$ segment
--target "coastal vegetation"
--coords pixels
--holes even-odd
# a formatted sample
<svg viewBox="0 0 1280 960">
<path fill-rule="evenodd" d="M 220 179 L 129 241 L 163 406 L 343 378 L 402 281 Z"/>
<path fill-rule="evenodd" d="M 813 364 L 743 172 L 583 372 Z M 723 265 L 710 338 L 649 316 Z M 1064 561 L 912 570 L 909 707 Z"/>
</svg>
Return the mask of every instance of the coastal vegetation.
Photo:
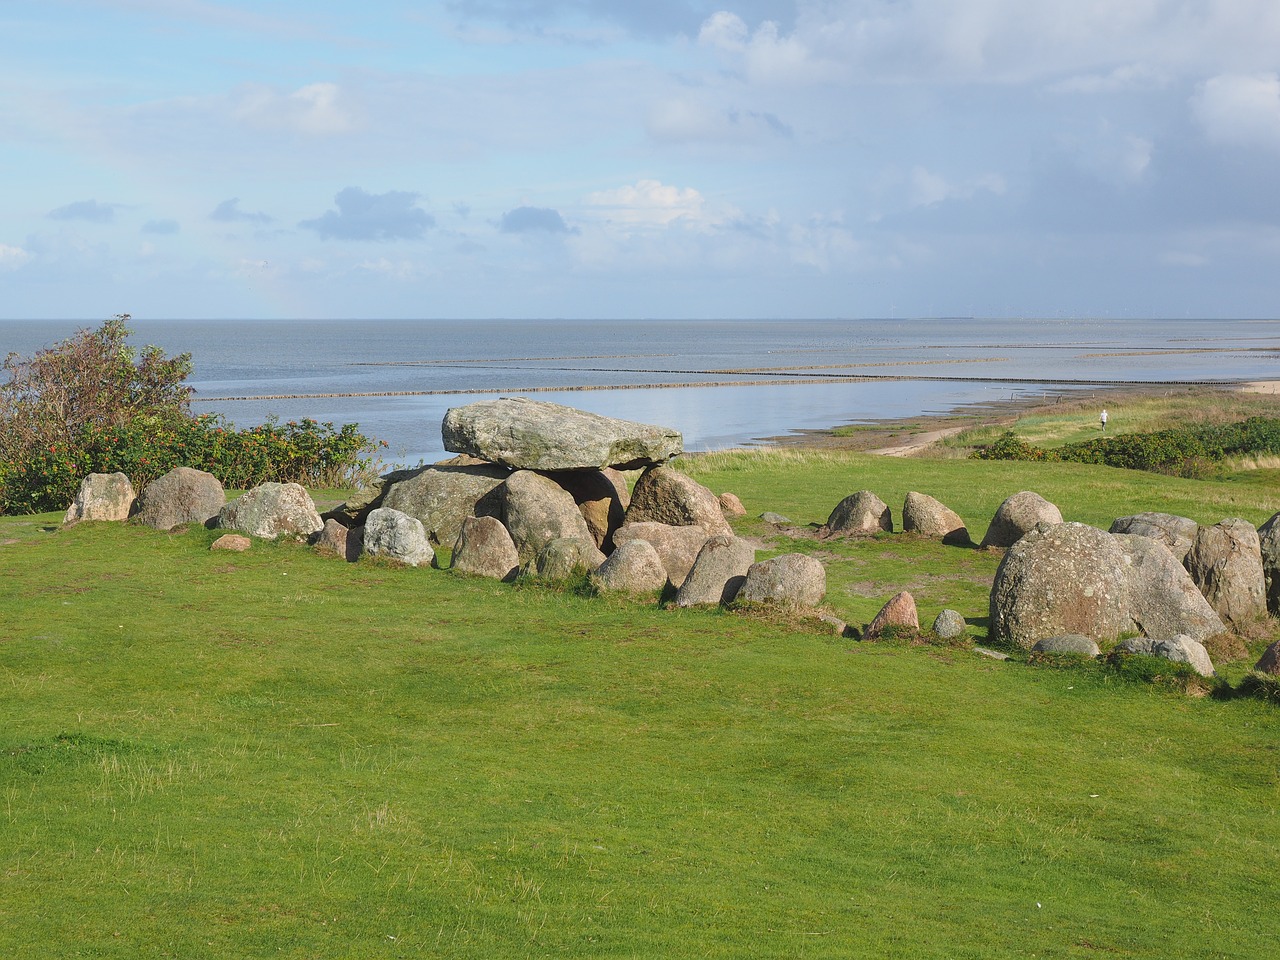
<svg viewBox="0 0 1280 960">
<path fill-rule="evenodd" d="M 674 608 L 658 597 L 591 596 L 581 585 L 510 584 L 365 559 L 349 565 L 287 543 L 259 543 L 243 555 L 209 552 L 216 531 L 84 523 L 60 529 L 60 514 L 0 517 L 0 727 L 0 944 L 24 955 L 130 956 L 787 957 L 1255 957 L 1269 954 L 1280 847 L 1266 826 L 1275 813 L 1280 711 L 1260 698 L 1195 698 L 1127 672 L 1020 654 L 1000 663 L 960 646 L 858 643 L 807 617 Z M 811 532 L 846 493 L 873 488 L 891 505 L 922 489 L 956 509 L 976 538 L 1006 495 L 1034 489 L 1060 506 L 1065 519 L 1106 527 L 1114 517 L 1152 509 L 1211 523 L 1232 515 L 1258 525 L 1276 512 L 1275 484 L 1253 470 L 1205 481 L 1082 463 L 896 459 L 838 451 L 763 450 L 681 458 L 681 469 L 715 490 L 733 490 L 749 508 L 734 530 L 762 543 L 761 557 L 800 550 L 823 559 L 830 611 L 850 624 L 865 624 L 897 590 L 911 589 L 925 621 L 945 606 L 965 615 L 969 642 L 985 640 L 988 593 L 1000 554 L 899 534 L 817 542 Z M 1269 618 L 1245 638 L 1250 656 L 1219 664 L 1224 683 L 1245 691 L 1250 663 L 1277 632 Z M 791 518 L 785 525 L 757 518 L 766 509 Z M 68 922 L 48 923 L 51 901 Z"/>
<path fill-rule="evenodd" d="M 0 513 L 28 513 L 65 507 L 74 496 L 82 478 L 90 473 L 123 472 L 139 488 L 177 465 L 207 470 L 228 486 L 247 487 L 270 480 L 328 487 L 353 482 L 371 467 L 378 447 L 354 425 L 336 426 L 307 419 L 237 429 L 218 415 L 193 416 L 189 408 L 193 391 L 185 382 L 192 370 L 189 353 L 167 358 L 157 346 L 135 349 L 128 344 L 130 316 L 123 313 L 26 358 L 11 353 L 3 363 L 5 379 L 0 384 Z"/>
</svg>

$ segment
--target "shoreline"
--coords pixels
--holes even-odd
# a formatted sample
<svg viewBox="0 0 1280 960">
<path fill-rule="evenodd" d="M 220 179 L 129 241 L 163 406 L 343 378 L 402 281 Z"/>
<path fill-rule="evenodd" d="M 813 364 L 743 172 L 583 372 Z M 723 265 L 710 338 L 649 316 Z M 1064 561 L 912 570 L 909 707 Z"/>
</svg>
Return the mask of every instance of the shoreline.
<svg viewBox="0 0 1280 960">
<path fill-rule="evenodd" d="M 897 418 L 879 419 L 833 427 L 798 430 L 788 435 L 759 438 L 766 447 L 853 451 L 884 456 L 909 457 L 925 451 L 944 439 L 972 428 L 1010 425 L 1023 416 L 1062 411 L 1065 405 L 1077 405 L 1096 400 L 1115 405 L 1119 401 L 1169 395 L 1175 388 L 1166 383 L 1127 382 L 1108 385 L 1099 384 L 1060 393 L 1053 401 L 1033 397 L 965 404 L 945 412 Z M 1280 395 L 1280 379 L 1183 385 L 1181 389 L 1188 393 L 1236 392 Z M 837 429 L 850 429 L 846 434 L 836 434 Z"/>
</svg>

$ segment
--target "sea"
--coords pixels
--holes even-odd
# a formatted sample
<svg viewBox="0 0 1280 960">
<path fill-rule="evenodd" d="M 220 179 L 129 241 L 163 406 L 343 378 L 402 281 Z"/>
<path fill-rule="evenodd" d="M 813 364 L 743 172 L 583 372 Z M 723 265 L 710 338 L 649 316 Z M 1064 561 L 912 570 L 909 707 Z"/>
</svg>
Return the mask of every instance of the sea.
<svg viewBox="0 0 1280 960">
<path fill-rule="evenodd" d="M 439 426 L 448 408 L 502 396 L 524 396 L 680 430 L 690 451 L 762 445 L 810 430 L 931 414 L 1012 400 L 1044 399 L 1132 383 L 1171 385 L 1280 379 L 1280 320 L 934 318 L 819 320 L 163 320 L 134 318 L 132 343 L 192 354 L 196 412 L 220 414 L 239 427 L 307 417 L 336 424 L 357 423 L 364 434 L 385 442 L 381 457 L 387 467 L 435 461 L 445 456 Z M 0 354 L 29 355 L 96 323 L 87 321 L 3 320 L 0 324 Z"/>
</svg>

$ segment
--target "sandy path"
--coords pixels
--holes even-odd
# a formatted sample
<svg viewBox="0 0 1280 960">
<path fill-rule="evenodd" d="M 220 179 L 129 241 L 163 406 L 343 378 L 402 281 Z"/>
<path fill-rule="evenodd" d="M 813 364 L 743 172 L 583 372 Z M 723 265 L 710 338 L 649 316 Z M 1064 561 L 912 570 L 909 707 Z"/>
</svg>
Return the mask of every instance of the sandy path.
<svg viewBox="0 0 1280 960">
<path fill-rule="evenodd" d="M 959 426 L 920 433 L 912 436 L 909 440 L 894 446 L 864 451 L 871 454 L 887 456 L 902 457 L 912 456 L 923 451 L 937 442 L 945 438 L 961 432 L 969 427 Z"/>
</svg>

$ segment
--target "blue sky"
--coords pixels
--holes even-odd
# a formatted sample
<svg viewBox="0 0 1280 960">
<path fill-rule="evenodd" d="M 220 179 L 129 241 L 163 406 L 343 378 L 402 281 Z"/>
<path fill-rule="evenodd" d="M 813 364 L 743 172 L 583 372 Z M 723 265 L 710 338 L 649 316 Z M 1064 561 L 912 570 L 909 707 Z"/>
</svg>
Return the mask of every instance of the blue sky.
<svg viewBox="0 0 1280 960">
<path fill-rule="evenodd" d="M 0 9 L 0 317 L 93 319 L 124 311 L 139 317 L 465 317 L 1276 316 L 1280 290 L 1280 2 L 1265 0 L 457 0 L 438 2 L 297 0 L 13 0 Z"/>
</svg>

